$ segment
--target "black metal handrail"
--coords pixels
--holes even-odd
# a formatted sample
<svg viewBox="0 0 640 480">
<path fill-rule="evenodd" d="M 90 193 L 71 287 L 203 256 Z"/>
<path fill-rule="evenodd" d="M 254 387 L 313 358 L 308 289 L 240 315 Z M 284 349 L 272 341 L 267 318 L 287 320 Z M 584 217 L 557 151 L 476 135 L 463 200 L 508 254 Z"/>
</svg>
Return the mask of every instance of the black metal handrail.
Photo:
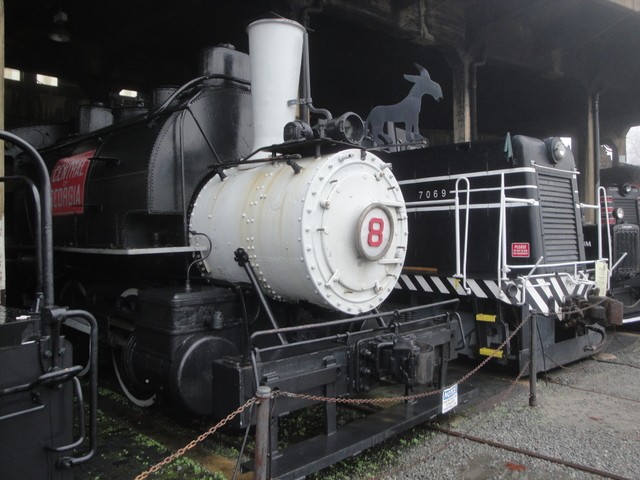
<svg viewBox="0 0 640 480">
<path fill-rule="evenodd" d="M 54 301 L 53 253 L 52 224 L 52 195 L 50 178 L 48 170 L 44 161 L 41 156 L 32 145 L 21 138 L 7 131 L 0 130 L 0 140 L 5 140 L 20 148 L 32 158 L 36 169 L 38 173 L 40 194 L 42 243 L 41 247 L 42 255 L 42 287 L 44 298 L 44 304 L 48 306 L 53 305 Z M 44 325 L 43 331 L 48 332 L 48 328 Z"/>
</svg>

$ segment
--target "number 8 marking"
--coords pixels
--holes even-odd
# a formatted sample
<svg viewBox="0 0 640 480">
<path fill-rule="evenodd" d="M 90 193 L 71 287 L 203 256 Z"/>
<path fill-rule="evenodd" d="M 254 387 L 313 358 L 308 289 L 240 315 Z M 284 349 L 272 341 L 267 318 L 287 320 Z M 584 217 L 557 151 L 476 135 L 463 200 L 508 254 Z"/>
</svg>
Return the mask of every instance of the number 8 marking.
<svg viewBox="0 0 640 480">
<path fill-rule="evenodd" d="M 383 243 L 384 225 L 384 220 L 378 217 L 374 217 L 369 220 L 368 228 L 369 226 L 369 233 L 367 239 L 369 246 L 374 247 L 379 247 Z"/>
</svg>

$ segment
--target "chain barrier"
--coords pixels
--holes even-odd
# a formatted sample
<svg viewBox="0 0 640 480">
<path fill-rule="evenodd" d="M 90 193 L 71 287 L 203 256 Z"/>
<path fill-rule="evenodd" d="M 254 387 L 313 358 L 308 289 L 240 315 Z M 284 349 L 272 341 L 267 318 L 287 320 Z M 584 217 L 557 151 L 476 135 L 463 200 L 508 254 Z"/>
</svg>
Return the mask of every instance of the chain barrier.
<svg viewBox="0 0 640 480">
<path fill-rule="evenodd" d="M 147 470 L 135 477 L 135 480 L 145 480 L 150 474 L 155 473 L 174 460 L 184 455 L 188 451 L 195 447 L 199 443 L 203 441 L 238 415 L 257 402 L 257 398 L 253 397 L 237 409 L 208 430 L 178 450 Z"/>
<path fill-rule="evenodd" d="M 280 397 L 294 398 L 316 402 L 321 402 L 341 404 L 382 404 L 416 400 L 441 394 L 444 388 L 411 395 L 370 399 L 357 399 L 337 397 L 328 397 L 275 390 L 273 392 L 273 398 Z M 186 445 L 136 477 L 135 480 L 144 480 L 151 474 L 159 471 L 165 466 L 181 456 L 211 435 L 245 410 L 256 403 L 258 399 L 254 397 L 250 399 L 244 404 L 208 430 Z M 532 317 L 533 313 L 529 313 L 523 320 L 497 348 L 473 369 L 455 382 L 459 385 L 467 381 L 502 351 L 505 347 Z M 509 388 L 503 393 L 504 397 L 512 390 L 528 368 L 529 359 Z M 442 451 L 457 439 L 449 442 L 440 449 L 429 454 L 428 458 Z M 484 419 L 481 419 L 468 429 L 467 433 L 476 428 Z M 599 302 L 580 310 L 583 311 L 595 307 Z"/>
<path fill-rule="evenodd" d="M 372 399 L 356 399 L 337 397 L 327 397 L 274 390 L 274 397 L 278 396 L 320 402 L 343 404 L 376 404 L 395 403 L 403 401 L 411 401 L 435 395 L 441 394 L 444 388 L 438 389 L 411 395 Z M 459 385 L 465 382 L 474 375 L 482 368 L 503 349 L 531 318 L 530 313 L 496 349 L 472 370 L 459 379 L 455 383 Z"/>
<path fill-rule="evenodd" d="M 499 393 L 494 404 L 498 405 L 504 402 L 523 376 L 529 367 L 530 360 L 527 360 L 519 373 L 511 383 L 508 389 Z M 413 463 L 421 463 L 431 459 L 454 444 L 462 440 L 462 437 L 453 437 L 437 449 L 426 454 L 419 458 L 418 462 Z M 463 435 L 467 435 L 486 422 L 489 417 L 490 412 L 488 411 L 465 430 Z M 399 466 L 391 470 L 384 472 L 384 477 L 376 476 L 371 480 L 376 480 L 389 477 L 390 475 L 394 475 L 402 471 L 405 466 Z M 437 431 L 439 429 L 427 426 L 426 428 L 433 431 Z"/>
<path fill-rule="evenodd" d="M 326 397 L 280 391 L 277 390 L 273 391 L 273 398 L 279 396 L 319 402 L 337 403 L 344 404 L 373 404 L 394 403 L 404 401 L 411 401 L 442 393 L 443 388 L 417 394 L 395 397 L 372 399 L 352 399 L 337 397 Z M 157 472 L 165 466 L 186 453 L 226 424 L 249 407 L 256 403 L 257 398 L 253 397 L 237 409 L 208 430 L 178 450 L 147 470 L 135 477 L 135 480 L 145 480 L 149 475 Z M 501 350 L 505 347 L 531 317 L 531 315 L 524 319 L 505 341 L 490 355 L 471 371 L 455 383 L 460 384 L 467 380 L 483 367 L 487 363 Z"/>
</svg>

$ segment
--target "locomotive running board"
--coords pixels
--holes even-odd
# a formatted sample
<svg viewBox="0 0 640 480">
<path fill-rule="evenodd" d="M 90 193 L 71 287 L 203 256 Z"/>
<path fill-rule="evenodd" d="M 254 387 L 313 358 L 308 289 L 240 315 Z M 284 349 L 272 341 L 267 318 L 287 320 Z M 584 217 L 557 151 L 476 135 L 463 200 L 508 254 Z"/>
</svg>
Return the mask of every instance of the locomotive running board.
<svg viewBox="0 0 640 480">
<path fill-rule="evenodd" d="M 299 479 L 336 463 L 384 441 L 424 422 L 433 419 L 441 413 L 441 396 L 435 395 L 422 398 L 412 403 L 400 403 L 354 421 L 340 428 L 333 435 L 321 435 L 292 445 L 271 455 L 271 478 L 275 480 L 292 480 Z M 459 405 L 465 404 L 477 394 L 478 390 L 474 388 L 458 386 Z"/>
</svg>

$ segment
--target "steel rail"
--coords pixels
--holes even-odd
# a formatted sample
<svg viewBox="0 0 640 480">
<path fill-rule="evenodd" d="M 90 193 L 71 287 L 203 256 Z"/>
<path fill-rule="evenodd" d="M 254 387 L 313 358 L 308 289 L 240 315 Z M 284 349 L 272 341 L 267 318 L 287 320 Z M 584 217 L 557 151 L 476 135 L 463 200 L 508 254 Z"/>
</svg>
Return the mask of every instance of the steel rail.
<svg viewBox="0 0 640 480">
<path fill-rule="evenodd" d="M 626 477 L 569 461 L 550 456 L 499 442 L 452 430 L 440 427 L 429 425 L 428 429 L 459 438 L 494 447 L 535 458 L 547 461 L 588 473 L 615 480 L 631 480 L 631 477 Z"/>
</svg>

